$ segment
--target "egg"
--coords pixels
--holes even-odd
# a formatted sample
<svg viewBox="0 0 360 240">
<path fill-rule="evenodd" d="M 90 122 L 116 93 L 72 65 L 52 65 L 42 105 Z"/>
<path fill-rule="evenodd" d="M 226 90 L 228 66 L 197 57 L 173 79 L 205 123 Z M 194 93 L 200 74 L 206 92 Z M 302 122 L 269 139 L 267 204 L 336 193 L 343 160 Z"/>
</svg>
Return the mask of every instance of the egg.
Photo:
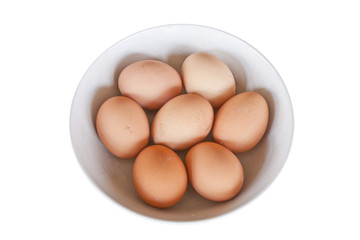
<svg viewBox="0 0 360 240">
<path fill-rule="evenodd" d="M 180 94 L 182 90 L 182 82 L 180 76 L 176 70 L 167 64 L 163 62 L 155 60 L 142 60 L 128 65 L 120 74 L 118 80 L 118 86 L 120 91 L 123 95 L 131 98 L 141 105 L 144 108 L 152 110 L 158 109 L 172 98 Z"/>
<path fill-rule="evenodd" d="M 185 162 L 190 182 L 194 188 L 200 195 L 209 200 L 216 201 L 226 201 L 238 194 L 242 187 L 244 179 L 244 175 L 242 166 L 238 158 L 230 150 L 219 144 L 211 142 L 202 142 L 191 148 L 187 154 Z"/>
<path fill-rule="evenodd" d="M 183 63 L 181 72 L 185 89 L 187 93 L 195 93 L 200 95 L 209 100 L 213 107 L 216 108 L 220 107 L 225 101 L 235 95 L 235 81 L 232 72 L 226 64 L 216 57 L 207 53 L 195 53 L 187 57 Z"/>
<path fill-rule="evenodd" d="M 147 145 L 149 138 L 149 125 L 148 120 L 144 111 L 137 103 L 129 98 L 122 96 L 116 96 L 105 101 L 101 106 L 97 114 L 96 121 L 96 127 L 99 138 L 105 146 L 111 153 L 120 158 L 133 158 Z"/>
<path fill-rule="evenodd" d="M 167 208 L 177 203 L 185 193 L 187 185 L 187 173 L 183 162 L 175 152 L 165 146 L 157 145 L 153 145 L 146 148 L 140 152 L 135 161 L 133 168 L 133 180 L 136 191 L 145 202 L 154 207 L 161 208 Z"/>
<path fill-rule="evenodd" d="M 204 98 L 196 94 L 184 94 L 176 97 L 167 102 L 156 114 L 153 121 L 151 131 L 151 135 L 155 143 L 165 145 L 175 150 L 182 150 L 188 148 L 201 141 L 209 134 L 213 123 L 214 113 L 211 104 Z"/>
<path fill-rule="evenodd" d="M 254 147 L 262 138 L 266 130 L 269 119 L 269 111 L 267 103 L 263 96 L 255 92 L 244 92 L 233 97 L 223 104 L 216 114 L 213 129 L 213 136 L 215 141 L 225 146 L 235 153 L 238 153 L 247 151 Z"/>
</svg>

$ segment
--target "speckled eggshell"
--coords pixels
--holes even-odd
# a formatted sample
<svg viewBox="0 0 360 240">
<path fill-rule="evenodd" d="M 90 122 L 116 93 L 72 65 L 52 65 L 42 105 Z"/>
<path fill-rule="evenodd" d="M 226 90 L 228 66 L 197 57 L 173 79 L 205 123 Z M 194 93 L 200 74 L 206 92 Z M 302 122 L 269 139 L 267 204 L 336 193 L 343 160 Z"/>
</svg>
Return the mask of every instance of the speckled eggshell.
<svg viewBox="0 0 360 240">
<path fill-rule="evenodd" d="M 186 58 L 182 66 L 181 74 L 182 74 L 185 92 L 198 94 L 209 100 L 213 107 L 216 108 L 220 107 L 225 101 L 235 95 L 235 81 L 232 72 L 226 64 L 216 57 L 207 53 L 199 52 L 191 55 Z"/>
<path fill-rule="evenodd" d="M 135 161 L 133 168 L 133 179 L 135 188 L 137 192 L 144 201 L 150 205 L 159 208 L 167 208 L 177 203 L 185 193 L 187 185 L 187 173 L 184 164 L 175 152 L 165 146 L 157 145 L 152 145 L 140 152 Z"/>
<path fill-rule="evenodd" d="M 180 76 L 176 70 L 169 65 L 163 62 L 155 60 L 144 60 L 136 62 L 129 65 L 124 69 L 122 71 L 119 76 L 118 83 L 119 89 L 122 94 L 131 98 L 141 105 L 144 108 L 152 110 L 158 109 L 166 103 L 170 99 L 180 94 L 182 90 L 182 82 Z"/>
<path fill-rule="evenodd" d="M 175 150 L 184 150 L 203 140 L 209 133 L 213 123 L 214 113 L 211 104 L 204 98 L 196 94 L 183 94 L 172 99 L 163 106 L 156 114 L 152 124 L 151 135 L 155 143 L 165 145 Z"/>
<path fill-rule="evenodd" d="M 206 199 L 214 201 L 225 201 L 232 198 L 238 194 L 242 187 L 244 179 L 244 175 L 242 166 L 239 160 L 230 150 L 219 144 L 211 142 L 202 142 L 191 148 L 187 154 L 186 159 L 186 166 L 190 181 L 195 190 Z"/>
<path fill-rule="evenodd" d="M 120 158 L 133 158 L 147 145 L 149 138 L 149 125 L 148 120 L 144 111 L 137 103 L 129 98 L 122 96 L 118 96 L 108 99 L 103 103 L 98 111 L 96 121 L 96 125 L 98 136 L 107 149 L 116 156 Z"/>
<path fill-rule="evenodd" d="M 263 96 L 255 92 L 244 92 L 233 97 L 221 106 L 215 117 L 213 129 L 213 136 L 215 141 L 225 146 L 235 153 L 239 153 L 247 151 L 253 148 L 262 138 L 266 130 L 269 119 L 269 111 L 267 103 Z"/>
</svg>

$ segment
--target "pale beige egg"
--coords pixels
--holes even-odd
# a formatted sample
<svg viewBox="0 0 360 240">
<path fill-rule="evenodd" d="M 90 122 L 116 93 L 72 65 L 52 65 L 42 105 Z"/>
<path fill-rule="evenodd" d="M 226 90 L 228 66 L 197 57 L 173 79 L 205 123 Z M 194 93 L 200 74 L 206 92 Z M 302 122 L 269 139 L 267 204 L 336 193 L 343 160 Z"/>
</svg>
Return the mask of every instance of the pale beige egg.
<svg viewBox="0 0 360 240">
<path fill-rule="evenodd" d="M 116 156 L 122 158 L 133 158 L 147 145 L 149 138 L 149 125 L 148 120 L 144 111 L 137 103 L 129 98 L 122 96 L 117 96 L 109 99 L 102 104 L 97 114 L 96 123 L 97 132 L 100 139 L 107 149 Z"/>
<path fill-rule="evenodd" d="M 242 187 L 244 179 L 244 175 L 242 166 L 238 158 L 230 150 L 219 144 L 211 142 L 202 142 L 191 148 L 187 154 L 186 159 L 186 166 L 190 182 L 196 191 L 205 198 L 214 201 L 226 201 L 238 194 Z"/>
<path fill-rule="evenodd" d="M 185 89 L 187 93 L 195 93 L 200 95 L 209 100 L 213 107 L 216 108 L 220 107 L 225 101 L 235 95 L 235 81 L 232 72 L 226 64 L 216 57 L 207 53 L 198 52 L 191 55 L 186 58 L 182 66 L 181 72 Z"/>
<path fill-rule="evenodd" d="M 131 98 L 141 105 L 143 107 L 151 110 L 158 109 L 166 103 L 170 99 L 180 94 L 182 90 L 182 82 L 180 76 L 176 70 L 167 64 L 163 62 L 155 60 L 142 60 L 129 65 L 120 73 L 118 81 L 118 86 L 122 94 Z"/>
<path fill-rule="evenodd" d="M 254 147 L 262 138 L 266 130 L 269 119 L 269 111 L 267 103 L 263 96 L 255 92 L 244 92 L 233 97 L 223 104 L 216 114 L 213 129 L 213 136 L 215 141 L 225 146 L 235 153 L 238 153 L 247 151 Z"/>
<path fill-rule="evenodd" d="M 201 141 L 209 134 L 213 123 L 214 113 L 211 104 L 204 98 L 196 94 L 184 94 L 176 97 L 167 102 L 156 114 L 152 124 L 151 135 L 155 143 L 165 145 L 175 150 L 182 150 L 188 148 Z"/>
</svg>

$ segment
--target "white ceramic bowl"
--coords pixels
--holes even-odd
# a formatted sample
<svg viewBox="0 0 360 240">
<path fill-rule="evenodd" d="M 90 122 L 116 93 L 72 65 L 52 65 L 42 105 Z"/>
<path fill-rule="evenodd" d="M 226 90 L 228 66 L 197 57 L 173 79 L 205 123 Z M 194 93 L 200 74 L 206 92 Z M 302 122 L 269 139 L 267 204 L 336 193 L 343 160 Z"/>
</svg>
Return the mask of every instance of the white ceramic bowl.
<svg viewBox="0 0 360 240">
<path fill-rule="evenodd" d="M 252 200 L 268 187 L 279 173 L 287 159 L 293 136 L 293 114 L 291 102 L 285 86 L 278 73 L 265 57 L 247 43 L 232 35 L 212 28 L 194 25 L 166 25 L 145 30 L 130 36 L 120 41 L 105 51 L 90 67 L 82 79 L 75 94 L 72 105 L 70 119 L 70 126 L 71 138 L 74 150 L 79 162 L 90 179 L 106 194 L 122 206 L 132 211 L 151 217 L 165 220 L 188 221 L 210 218 L 235 210 Z M 134 159 L 120 159 L 114 156 L 106 149 L 97 136 L 95 125 L 95 118 L 100 105 L 107 99 L 120 93 L 117 86 L 117 79 L 122 69 L 129 64 L 144 59 L 156 59 L 166 62 L 179 71 L 182 63 L 187 56 L 197 51 L 203 51 L 215 55 L 227 64 L 232 71 L 236 80 L 236 87 L 237 93 L 245 91 L 255 91 L 263 95 L 267 100 L 270 111 L 270 119 L 268 128 L 263 138 L 257 146 L 248 152 L 237 155 L 243 165 L 245 176 L 245 181 L 241 192 L 232 200 L 221 203 L 217 203 L 206 200 L 196 193 L 190 184 L 183 198 L 173 207 L 166 209 L 158 209 L 145 204 L 135 191 L 132 180 L 132 170 Z M 155 112 L 147 112 L 151 123 Z M 182 151 L 178 154 L 184 159 L 186 151 Z"/>
</svg>

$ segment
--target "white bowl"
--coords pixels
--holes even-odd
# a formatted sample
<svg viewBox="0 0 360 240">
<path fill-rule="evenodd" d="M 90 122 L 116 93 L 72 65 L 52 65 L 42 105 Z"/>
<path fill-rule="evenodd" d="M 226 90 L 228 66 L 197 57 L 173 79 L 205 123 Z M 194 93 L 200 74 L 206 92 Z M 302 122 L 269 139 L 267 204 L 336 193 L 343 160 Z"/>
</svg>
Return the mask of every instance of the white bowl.
<svg viewBox="0 0 360 240">
<path fill-rule="evenodd" d="M 210 218 L 235 210 L 252 200 L 267 188 L 280 172 L 288 156 L 293 136 L 293 114 L 291 102 L 285 86 L 278 73 L 266 58 L 250 45 L 238 38 L 222 31 L 207 27 L 192 25 L 166 25 L 145 30 L 130 36 L 120 41 L 105 51 L 90 67 L 80 82 L 73 100 L 70 118 L 70 126 L 71 138 L 74 150 L 79 162 L 88 176 L 105 194 L 124 207 L 132 211 L 151 217 L 165 220 L 188 221 Z M 267 100 L 270 111 L 270 119 L 268 128 L 263 138 L 257 146 L 248 152 L 237 155 L 243 166 L 245 175 L 245 181 L 241 192 L 230 201 L 219 203 L 208 201 L 196 193 L 190 184 L 183 198 L 175 205 L 167 209 L 158 209 L 145 204 L 135 191 L 132 180 L 132 170 L 134 159 L 120 159 L 112 155 L 103 145 L 97 135 L 95 127 L 95 118 L 100 105 L 107 99 L 120 93 L 117 86 L 117 79 L 122 69 L 129 64 L 144 59 L 156 59 L 166 62 L 179 71 L 185 58 L 192 53 L 200 51 L 207 52 L 216 56 L 226 63 L 232 71 L 236 80 L 236 87 L 237 93 L 245 91 L 255 91 L 263 95 Z M 147 112 L 151 123 L 154 112 Z M 183 160 L 187 151 L 182 151 L 179 154 Z"/>
</svg>

